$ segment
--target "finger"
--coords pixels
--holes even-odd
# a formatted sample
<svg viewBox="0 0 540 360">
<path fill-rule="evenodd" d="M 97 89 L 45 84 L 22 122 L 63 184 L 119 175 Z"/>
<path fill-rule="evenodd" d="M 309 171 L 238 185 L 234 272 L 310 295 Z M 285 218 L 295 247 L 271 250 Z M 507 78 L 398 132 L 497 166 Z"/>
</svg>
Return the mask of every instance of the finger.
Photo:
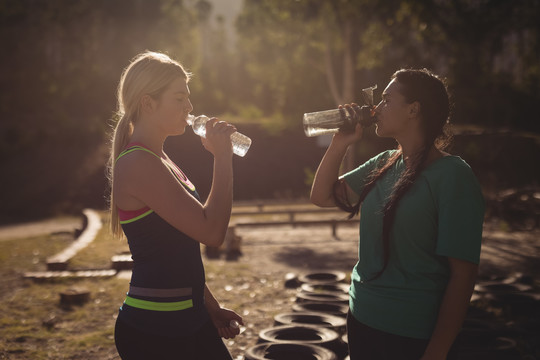
<svg viewBox="0 0 540 360">
<path fill-rule="evenodd" d="M 210 130 L 207 127 L 207 131 L 208 131 L 214 134 L 226 134 L 230 135 L 236 131 L 236 127 L 224 121 L 216 121 Z"/>
<path fill-rule="evenodd" d="M 237 320 L 239 324 L 243 326 L 245 326 L 243 319 L 241 316 L 237 315 L 235 318 L 236 322 Z"/>
<path fill-rule="evenodd" d="M 225 339 L 234 338 L 237 334 L 235 330 L 229 327 L 225 327 L 224 328 L 220 328 L 219 327 L 218 332 L 222 338 L 227 338 Z"/>
<path fill-rule="evenodd" d="M 355 110 L 350 106 L 352 105 L 347 104 L 346 106 L 345 104 L 345 109 L 349 115 L 353 118 L 355 118 L 356 114 Z"/>
<path fill-rule="evenodd" d="M 234 338 L 237 334 L 237 329 L 232 328 L 228 327 L 227 329 L 226 327 L 226 331 L 228 338 Z"/>
<path fill-rule="evenodd" d="M 206 128 L 206 132 L 209 133 L 214 127 L 217 121 L 218 121 L 217 118 L 211 118 L 206 122 L 205 126 Z"/>
<path fill-rule="evenodd" d="M 236 131 L 236 128 L 232 125 L 226 122 L 222 121 L 218 122 L 213 128 L 219 132 L 228 132 L 232 131 L 232 132 Z"/>
</svg>

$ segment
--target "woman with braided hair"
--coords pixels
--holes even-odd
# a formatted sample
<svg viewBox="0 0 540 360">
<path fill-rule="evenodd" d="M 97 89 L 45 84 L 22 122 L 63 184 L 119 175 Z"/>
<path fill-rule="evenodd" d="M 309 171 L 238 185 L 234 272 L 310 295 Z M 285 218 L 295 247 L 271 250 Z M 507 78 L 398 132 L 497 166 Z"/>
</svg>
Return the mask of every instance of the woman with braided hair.
<svg viewBox="0 0 540 360">
<path fill-rule="evenodd" d="M 353 133 L 340 132 L 335 135 L 317 170 L 311 193 L 311 202 L 322 207 L 337 206 L 350 213 L 350 217 L 360 213 L 359 260 L 351 274 L 350 311 L 348 315 L 348 339 L 351 359 L 455 359 L 457 350 L 455 341 L 464 320 L 474 286 L 479 261 L 484 211 L 484 203 L 480 187 L 470 167 L 460 158 L 444 152 L 445 131 L 449 116 L 449 99 L 445 84 L 439 77 L 426 69 L 416 70 L 403 69 L 395 73 L 382 95 L 382 101 L 375 107 L 377 136 L 394 138 L 398 143 L 397 149 L 383 152 L 342 176 L 338 176 L 341 163 L 349 145 L 361 140 L 363 130 L 359 124 Z M 344 107 L 354 117 L 356 113 L 354 104 Z M 351 205 L 351 197 L 356 197 L 357 201 Z"/>
</svg>

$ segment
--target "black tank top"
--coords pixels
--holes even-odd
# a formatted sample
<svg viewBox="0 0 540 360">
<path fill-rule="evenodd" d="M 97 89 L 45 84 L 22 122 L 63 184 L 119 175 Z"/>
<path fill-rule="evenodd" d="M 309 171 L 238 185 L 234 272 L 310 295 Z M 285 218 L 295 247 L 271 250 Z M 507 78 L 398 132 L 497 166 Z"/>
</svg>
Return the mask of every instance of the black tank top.
<svg viewBox="0 0 540 360">
<path fill-rule="evenodd" d="M 180 336 L 189 334 L 199 329 L 209 318 L 204 302 L 205 275 L 201 256 L 200 243 L 173 227 L 150 208 L 146 207 L 135 211 L 123 211 L 119 208 L 120 223 L 127 238 L 133 261 L 133 269 L 129 291 L 119 313 L 119 319 L 143 331 L 155 334 L 169 336 Z M 140 144 L 131 144 L 117 159 L 132 151 L 146 151 L 161 159 L 187 191 L 200 201 L 200 198 L 195 188 L 176 165 L 159 156 Z"/>
</svg>

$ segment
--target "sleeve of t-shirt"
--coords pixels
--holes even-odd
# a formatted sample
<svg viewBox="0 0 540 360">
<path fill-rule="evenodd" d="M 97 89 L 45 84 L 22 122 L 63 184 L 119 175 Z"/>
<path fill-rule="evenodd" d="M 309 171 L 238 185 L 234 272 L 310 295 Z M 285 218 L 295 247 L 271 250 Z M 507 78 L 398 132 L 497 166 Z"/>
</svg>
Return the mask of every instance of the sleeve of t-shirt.
<svg viewBox="0 0 540 360">
<path fill-rule="evenodd" d="M 381 161 L 390 157 L 394 150 L 390 150 L 381 153 L 365 162 L 357 168 L 341 176 L 340 179 L 344 179 L 347 184 L 355 193 L 360 194 L 362 191 L 364 186 L 369 178 L 369 176 L 373 170 L 375 170 L 378 166 L 382 166 L 383 164 L 378 165 Z"/>
<path fill-rule="evenodd" d="M 439 226 L 436 253 L 443 256 L 452 257 L 478 264 L 480 259 L 480 253 L 485 206 L 480 186 L 472 170 L 463 160 L 456 158 L 455 165 L 447 170 L 441 180 L 441 185 L 438 190 L 439 208 L 438 220 Z"/>
</svg>

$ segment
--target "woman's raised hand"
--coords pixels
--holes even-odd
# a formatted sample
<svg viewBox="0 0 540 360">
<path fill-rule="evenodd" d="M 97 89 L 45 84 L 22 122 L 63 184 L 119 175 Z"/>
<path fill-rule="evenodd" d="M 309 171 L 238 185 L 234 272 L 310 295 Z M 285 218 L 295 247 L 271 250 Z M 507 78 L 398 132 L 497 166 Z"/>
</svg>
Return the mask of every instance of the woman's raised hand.
<svg viewBox="0 0 540 360">
<path fill-rule="evenodd" d="M 201 137 L 202 143 L 206 150 L 207 150 L 214 155 L 214 157 L 221 155 L 232 155 L 232 146 L 230 136 L 237 130 L 234 126 L 224 121 L 220 121 L 216 118 L 211 118 L 206 124 L 206 138 Z"/>
<path fill-rule="evenodd" d="M 357 124 L 353 132 L 340 131 L 334 135 L 333 142 L 337 142 L 346 146 L 348 146 L 360 140 L 363 134 L 363 127 L 359 124 Z M 350 104 L 340 105 L 338 109 L 345 109 L 353 119 L 357 119 L 360 115 L 360 107 L 355 103 Z"/>
</svg>

